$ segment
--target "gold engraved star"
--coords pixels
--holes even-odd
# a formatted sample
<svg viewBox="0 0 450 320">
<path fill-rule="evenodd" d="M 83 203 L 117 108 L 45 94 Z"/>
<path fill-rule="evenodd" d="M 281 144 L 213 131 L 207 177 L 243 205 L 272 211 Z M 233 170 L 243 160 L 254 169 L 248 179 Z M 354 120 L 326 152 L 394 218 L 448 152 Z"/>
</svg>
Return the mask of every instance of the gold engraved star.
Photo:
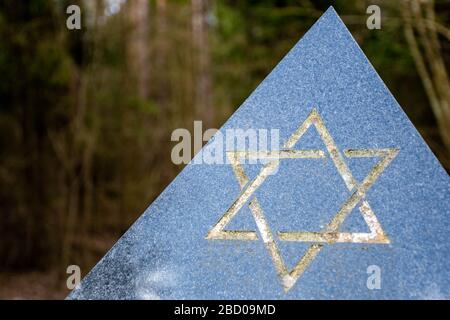
<svg viewBox="0 0 450 320">
<path fill-rule="evenodd" d="M 382 228 L 375 214 L 365 198 L 365 194 L 398 153 L 399 149 L 388 148 L 382 149 L 354 149 L 344 150 L 345 157 L 379 157 L 380 159 L 361 183 L 356 181 L 345 162 L 344 158 L 324 124 L 322 119 L 315 108 L 314 108 L 302 125 L 291 135 L 279 151 L 236 151 L 226 152 L 241 188 L 241 191 L 237 198 L 205 237 L 209 240 L 259 240 L 256 231 L 238 230 L 223 230 L 244 205 L 248 203 L 262 239 L 273 261 L 284 291 L 288 292 L 294 285 L 325 244 L 340 243 L 355 243 L 388 244 L 390 240 Z M 262 184 L 278 167 L 280 160 L 285 159 L 326 158 L 326 153 L 321 150 L 296 150 L 292 149 L 311 125 L 314 125 L 325 145 L 328 153 L 351 194 L 322 232 L 280 231 L 276 235 L 280 241 L 292 241 L 312 243 L 306 252 L 300 259 L 292 270 L 288 270 L 278 247 L 275 241 L 274 236 L 256 196 L 250 199 L 254 193 Z M 356 233 L 340 232 L 339 228 L 350 213 L 359 203 L 359 210 L 368 226 L 370 233 Z M 244 172 L 241 160 L 250 159 L 263 159 L 268 161 L 262 168 L 256 177 L 251 182 Z"/>
</svg>

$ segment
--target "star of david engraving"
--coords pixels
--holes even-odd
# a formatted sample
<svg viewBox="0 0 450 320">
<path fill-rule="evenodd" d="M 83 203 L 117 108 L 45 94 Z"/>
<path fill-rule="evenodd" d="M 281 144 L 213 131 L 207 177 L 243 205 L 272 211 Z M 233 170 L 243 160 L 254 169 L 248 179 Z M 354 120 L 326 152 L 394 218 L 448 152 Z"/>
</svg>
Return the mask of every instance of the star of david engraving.
<svg viewBox="0 0 450 320">
<path fill-rule="evenodd" d="M 207 240 L 232 240 L 255 241 L 259 239 L 256 231 L 240 230 L 224 230 L 227 225 L 244 205 L 248 203 L 260 235 L 272 259 L 283 288 L 286 293 L 292 288 L 325 244 L 342 243 L 388 244 L 390 241 L 365 197 L 366 193 L 399 152 L 399 149 L 390 148 L 378 149 L 348 149 L 341 153 L 315 107 L 307 118 L 278 151 L 231 151 L 226 153 L 241 189 L 240 194 L 206 236 Z M 265 217 L 263 210 L 254 193 L 275 170 L 282 159 L 326 158 L 326 153 L 321 150 L 293 150 L 294 146 L 311 126 L 314 125 L 326 147 L 328 153 L 351 194 L 322 232 L 286 231 L 279 231 L 276 235 L 280 241 L 291 241 L 312 243 L 306 252 L 299 260 L 292 270 L 288 270 L 278 247 L 274 239 L 274 235 Z M 380 159 L 361 183 L 355 179 L 345 161 L 345 157 L 376 157 Z M 358 233 L 340 232 L 339 228 L 351 212 L 358 204 L 360 212 L 370 231 L 366 233 Z M 254 179 L 250 181 L 244 171 L 241 161 L 249 158 L 269 160 Z"/>
</svg>

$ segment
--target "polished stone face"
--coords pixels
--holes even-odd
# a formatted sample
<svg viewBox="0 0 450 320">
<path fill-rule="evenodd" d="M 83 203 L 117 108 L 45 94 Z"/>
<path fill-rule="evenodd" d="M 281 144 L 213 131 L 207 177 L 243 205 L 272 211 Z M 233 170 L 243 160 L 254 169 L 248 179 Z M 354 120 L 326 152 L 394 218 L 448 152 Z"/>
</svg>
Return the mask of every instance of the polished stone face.
<svg viewBox="0 0 450 320">
<path fill-rule="evenodd" d="M 70 295 L 70 299 L 388 299 L 419 299 L 450 298 L 450 179 L 368 61 L 334 10 L 330 8 L 293 48 L 219 131 L 225 135 L 227 129 L 279 129 L 280 146 L 266 150 L 222 148 L 230 163 L 223 164 L 189 164 L 146 211 Z M 218 147 L 218 135 L 205 148 Z M 250 158 L 257 160 L 258 164 L 248 164 Z"/>
</svg>

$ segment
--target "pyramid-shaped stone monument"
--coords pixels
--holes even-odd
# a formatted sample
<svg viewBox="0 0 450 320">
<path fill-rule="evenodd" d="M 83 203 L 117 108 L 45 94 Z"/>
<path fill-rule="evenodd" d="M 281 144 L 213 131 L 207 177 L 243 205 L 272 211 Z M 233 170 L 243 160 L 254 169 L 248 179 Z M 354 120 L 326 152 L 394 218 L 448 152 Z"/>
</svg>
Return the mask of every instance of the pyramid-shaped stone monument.
<svg viewBox="0 0 450 320">
<path fill-rule="evenodd" d="M 72 299 L 415 299 L 450 298 L 450 179 L 367 59 L 335 11 L 330 7 L 230 118 L 204 148 L 163 192 L 67 298 Z M 245 144 L 236 147 L 225 142 L 231 133 Z M 254 132 L 273 143 L 249 143 Z M 224 161 L 206 161 L 208 157 L 216 159 L 223 157 Z"/>
</svg>

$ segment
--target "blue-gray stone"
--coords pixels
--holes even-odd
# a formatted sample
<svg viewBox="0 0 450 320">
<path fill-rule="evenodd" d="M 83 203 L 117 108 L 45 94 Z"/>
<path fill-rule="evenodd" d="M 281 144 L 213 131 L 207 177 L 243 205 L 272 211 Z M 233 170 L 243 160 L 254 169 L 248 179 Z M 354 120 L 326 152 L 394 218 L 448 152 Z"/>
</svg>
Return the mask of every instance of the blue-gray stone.
<svg viewBox="0 0 450 320">
<path fill-rule="evenodd" d="M 269 176 L 261 174 L 269 164 L 245 164 L 241 165 L 250 182 L 243 180 L 240 185 L 231 164 L 194 164 L 202 155 L 197 155 L 67 298 L 73 299 L 415 299 L 450 298 L 450 179 L 366 58 L 334 10 L 330 7 L 222 127 L 219 133 L 204 149 L 209 147 L 230 129 L 278 129 L 282 148 L 287 154 Z M 306 132 L 290 142 L 286 142 L 308 118 L 312 124 Z M 223 218 L 235 201 L 246 202 L 230 218 Z M 292 150 L 316 150 L 314 155 L 302 156 Z M 247 199 L 241 190 L 249 190 L 256 186 Z M 254 179 L 263 176 L 262 183 L 253 183 Z M 226 232 L 245 229 L 246 233 Z M 283 239 L 279 231 L 288 231 Z"/>
</svg>

